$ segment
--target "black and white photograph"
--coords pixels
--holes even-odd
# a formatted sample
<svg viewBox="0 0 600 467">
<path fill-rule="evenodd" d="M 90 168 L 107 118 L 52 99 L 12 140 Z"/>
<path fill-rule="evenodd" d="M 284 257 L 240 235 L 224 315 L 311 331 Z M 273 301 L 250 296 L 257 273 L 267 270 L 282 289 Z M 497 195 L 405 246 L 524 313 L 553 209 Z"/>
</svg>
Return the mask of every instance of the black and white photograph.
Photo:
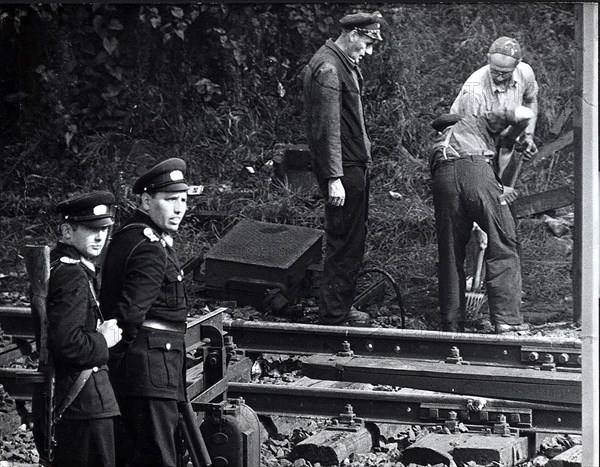
<svg viewBox="0 0 600 467">
<path fill-rule="evenodd" d="M 1 2 L 0 7 L 0 360 L 0 467 L 600 467 L 599 327 L 600 315 L 600 175 L 598 146 L 598 4 L 594 2 L 184 2 Z"/>
</svg>

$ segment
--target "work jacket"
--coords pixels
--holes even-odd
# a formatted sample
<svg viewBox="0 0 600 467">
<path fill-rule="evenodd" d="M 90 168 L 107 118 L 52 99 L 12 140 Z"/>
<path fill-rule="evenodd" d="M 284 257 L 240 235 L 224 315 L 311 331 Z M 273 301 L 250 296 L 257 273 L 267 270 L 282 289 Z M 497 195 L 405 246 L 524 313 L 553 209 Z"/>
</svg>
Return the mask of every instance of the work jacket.
<svg viewBox="0 0 600 467">
<path fill-rule="evenodd" d="M 358 67 L 333 41 L 328 40 L 315 54 L 305 69 L 303 78 L 308 142 L 312 153 L 315 172 L 320 180 L 340 177 L 344 174 L 343 166 L 368 166 L 371 161 L 371 143 L 366 131 L 362 99 L 363 78 Z"/>
</svg>

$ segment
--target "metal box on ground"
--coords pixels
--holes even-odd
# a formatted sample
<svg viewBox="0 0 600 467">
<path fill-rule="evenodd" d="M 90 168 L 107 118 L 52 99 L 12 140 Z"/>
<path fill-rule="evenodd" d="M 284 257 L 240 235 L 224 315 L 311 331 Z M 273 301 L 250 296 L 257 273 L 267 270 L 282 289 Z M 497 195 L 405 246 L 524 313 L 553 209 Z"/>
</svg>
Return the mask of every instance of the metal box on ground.
<svg viewBox="0 0 600 467">
<path fill-rule="evenodd" d="M 308 145 L 304 144 L 290 144 L 279 146 L 279 154 L 274 160 L 274 179 L 285 185 L 291 190 L 301 194 L 310 195 L 322 196 L 318 186 L 317 180 L 313 170 L 312 157 Z"/>
<path fill-rule="evenodd" d="M 270 223 L 246 219 L 237 224 L 216 244 L 205 254 L 205 288 L 212 295 L 233 300 L 243 305 L 262 306 L 269 291 L 277 289 L 291 302 L 296 301 L 300 294 L 302 283 L 309 265 L 320 262 L 321 256 L 323 231 L 307 227 Z"/>
</svg>

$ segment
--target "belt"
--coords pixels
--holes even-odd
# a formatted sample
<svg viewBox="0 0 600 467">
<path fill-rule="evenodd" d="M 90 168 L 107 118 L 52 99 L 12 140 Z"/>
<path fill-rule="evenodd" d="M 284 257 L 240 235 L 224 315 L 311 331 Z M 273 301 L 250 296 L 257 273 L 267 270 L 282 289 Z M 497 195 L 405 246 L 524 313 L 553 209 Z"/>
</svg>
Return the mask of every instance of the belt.
<svg viewBox="0 0 600 467">
<path fill-rule="evenodd" d="M 164 331 L 172 332 L 181 334 L 185 334 L 187 326 L 185 322 L 173 322 L 155 319 L 151 318 L 147 318 L 140 327 L 148 329 Z"/>
<path fill-rule="evenodd" d="M 438 153 L 436 153 L 430 165 L 431 172 L 434 172 L 437 167 L 441 164 L 463 160 L 475 162 L 484 162 L 493 165 L 493 159 L 489 157 L 480 154 L 476 155 L 463 155 L 459 156 L 453 155 L 446 158 L 438 157 Z"/>
</svg>

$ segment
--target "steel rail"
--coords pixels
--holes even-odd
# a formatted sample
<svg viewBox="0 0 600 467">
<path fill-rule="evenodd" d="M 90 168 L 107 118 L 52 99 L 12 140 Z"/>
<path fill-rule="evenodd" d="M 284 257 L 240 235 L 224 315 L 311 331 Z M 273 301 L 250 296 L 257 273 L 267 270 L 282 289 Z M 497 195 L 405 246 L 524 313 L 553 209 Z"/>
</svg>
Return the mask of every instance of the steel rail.
<svg viewBox="0 0 600 467">
<path fill-rule="evenodd" d="M 233 339 L 238 347 L 253 352 L 299 354 L 306 355 L 324 353 L 332 353 L 351 350 L 353 354 L 373 357 L 408 358 L 445 361 L 449 357 L 473 363 L 522 367 L 540 366 L 546 363 L 554 364 L 558 368 L 581 370 L 581 341 L 577 339 L 560 339 L 556 338 L 462 333 L 447 333 L 436 331 L 378 328 L 366 328 L 316 325 L 296 323 L 282 323 L 223 319 L 223 328 Z"/>
<path fill-rule="evenodd" d="M 511 401 L 499 399 L 484 399 L 474 396 L 447 394 L 421 390 L 407 389 L 391 392 L 282 385 L 231 382 L 225 382 L 228 398 L 241 398 L 259 414 L 324 417 L 334 417 L 343 412 L 346 404 L 351 404 L 357 416 L 367 421 L 380 423 L 439 424 L 450 418 L 450 411 L 456 412 L 459 420 L 468 425 L 491 426 L 503 414 L 512 427 L 537 431 L 554 431 L 558 433 L 581 433 L 581 405 L 551 404 Z M 16 400 L 31 400 L 35 385 L 44 383 L 44 375 L 34 369 L 0 368 L 0 378 L 7 392 Z M 199 372 L 193 368 L 188 370 L 188 378 Z M 202 394 L 193 394 L 195 401 L 202 399 Z"/>
<path fill-rule="evenodd" d="M 540 367 L 545 364 L 555 365 L 559 369 L 581 371 L 581 341 L 577 339 L 565 339 L 542 337 L 461 333 L 447 333 L 436 331 L 378 328 L 361 328 L 291 323 L 233 320 L 223 318 L 222 329 L 231 336 L 237 346 L 250 352 L 309 355 L 319 353 L 335 353 L 344 349 L 344 342 L 348 342 L 349 348 L 355 355 L 411 358 L 427 360 L 445 360 L 450 357 L 477 364 L 501 365 L 519 367 Z M 23 338 L 31 338 L 34 334 L 33 321 L 29 307 L 0 307 L 0 325 L 6 334 Z M 191 343 L 199 334 L 188 325 L 187 343 Z M 201 321 L 203 316 L 189 321 Z"/>
<path fill-rule="evenodd" d="M 486 397 L 543 403 L 565 403 L 580 406 L 582 397 L 581 373 L 544 371 L 528 368 L 518 368 L 451 364 L 401 359 L 386 359 L 379 357 L 345 357 L 317 354 L 306 358 L 302 364 L 302 373 L 312 379 L 379 384 L 457 394 L 477 394 L 482 397 Z"/>
<path fill-rule="evenodd" d="M 511 426 L 538 431 L 581 433 L 581 406 L 575 405 L 545 404 L 509 401 L 497 399 L 486 399 L 484 407 L 473 409 L 473 401 L 480 400 L 476 397 L 452 395 L 426 391 L 404 390 L 397 392 L 388 392 L 299 386 L 246 383 L 229 383 L 228 393 L 229 397 L 242 397 L 248 405 L 260 414 L 273 415 L 324 417 L 334 417 L 343 412 L 346 404 L 352 405 L 354 412 L 359 418 L 376 423 L 406 423 L 411 424 L 440 423 L 449 418 L 449 411 L 456 411 L 459 420 L 466 424 L 481 425 L 489 425 L 498 421 L 500 415 L 504 415 Z"/>
<path fill-rule="evenodd" d="M 33 339 L 35 334 L 33 316 L 29 307 L 14 307 L 0 306 L 0 326 L 5 334 L 18 339 Z M 200 328 L 202 325 L 213 324 L 220 325 L 222 313 L 226 308 L 219 308 L 204 315 L 187 319 L 186 346 L 187 347 L 199 344 L 201 339 L 200 334 Z"/>
<path fill-rule="evenodd" d="M 6 335 L 8 335 L 19 338 L 34 338 L 34 323 L 30 307 L 16 307 L 0 306 L 0 326 Z"/>
</svg>

